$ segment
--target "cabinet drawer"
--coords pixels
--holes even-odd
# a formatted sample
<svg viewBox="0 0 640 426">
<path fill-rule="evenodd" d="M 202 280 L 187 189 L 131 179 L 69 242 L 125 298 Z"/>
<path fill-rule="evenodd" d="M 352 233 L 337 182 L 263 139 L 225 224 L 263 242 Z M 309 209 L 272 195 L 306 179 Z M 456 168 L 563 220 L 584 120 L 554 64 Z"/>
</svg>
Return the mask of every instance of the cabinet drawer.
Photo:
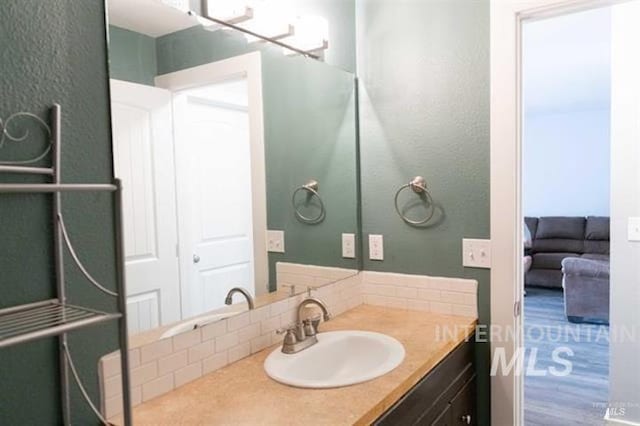
<svg viewBox="0 0 640 426">
<path fill-rule="evenodd" d="M 464 386 L 453 399 L 451 403 L 451 409 L 452 425 L 476 425 L 477 412 L 476 411 L 476 379 L 474 375 Z"/>
<path fill-rule="evenodd" d="M 474 341 L 469 341 L 462 344 L 456 348 L 390 409 L 374 423 L 381 426 L 412 425 L 418 424 L 423 425 L 447 425 L 459 419 L 454 417 L 452 403 L 461 390 L 475 377 L 474 358 Z M 475 387 L 470 385 L 469 387 L 475 402 Z M 434 423 L 438 418 L 441 423 Z M 448 410 L 449 415 L 444 414 Z"/>
</svg>

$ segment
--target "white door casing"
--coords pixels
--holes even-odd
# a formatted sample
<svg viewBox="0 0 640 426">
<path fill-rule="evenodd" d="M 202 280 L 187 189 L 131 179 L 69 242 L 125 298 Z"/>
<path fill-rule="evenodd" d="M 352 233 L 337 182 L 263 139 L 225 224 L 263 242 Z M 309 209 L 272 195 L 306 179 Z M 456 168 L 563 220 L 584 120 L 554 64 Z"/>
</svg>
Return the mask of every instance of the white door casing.
<svg viewBox="0 0 640 426">
<path fill-rule="evenodd" d="M 189 91 L 174 93 L 175 140 L 176 150 L 180 225 L 179 231 L 182 248 L 181 261 L 185 272 L 188 298 L 183 305 L 185 309 L 185 316 L 191 317 L 222 307 L 227 293 L 232 287 L 240 286 L 255 294 L 254 284 L 253 233 L 250 148 L 247 107 L 217 103 L 195 88 Z"/>
<path fill-rule="evenodd" d="M 551 17 L 611 4 L 616 1 L 598 0 L 499 0 L 490 2 L 491 32 L 490 50 L 491 54 L 490 123 L 491 142 L 490 157 L 492 267 L 491 272 L 491 325 L 502 337 L 491 341 L 491 358 L 495 358 L 497 351 L 504 351 L 508 362 L 523 346 L 522 316 L 514 314 L 522 300 L 523 281 L 522 260 L 522 246 L 523 218 L 521 200 L 521 146 L 521 132 L 522 120 L 521 97 L 522 92 L 521 65 L 522 60 L 521 43 L 522 26 L 524 21 Z M 492 424 L 499 426 L 523 424 L 523 378 L 512 371 L 508 374 L 498 374 L 491 377 L 491 406 Z"/>
<path fill-rule="evenodd" d="M 111 80 L 112 124 L 114 160 L 114 174 L 123 182 L 125 261 L 130 334 L 180 320 L 181 316 L 180 307 L 179 274 L 177 256 L 177 239 L 171 93 L 166 90 L 138 84 L 115 80 Z"/>
<path fill-rule="evenodd" d="M 266 185 L 264 139 L 261 55 L 258 51 L 251 53 L 159 76 L 155 80 L 157 86 L 176 92 L 217 83 L 234 78 L 245 77 L 247 82 L 248 104 L 249 136 L 251 152 L 251 178 L 253 217 L 253 251 L 255 294 L 260 295 L 268 292 L 268 260 L 266 248 L 266 233 L 267 225 L 266 202 Z M 183 285 L 183 295 L 187 294 L 188 271 L 187 267 L 191 267 L 192 259 L 186 256 L 181 256 L 181 281 Z M 180 252 L 188 254 L 189 250 L 181 237 L 180 242 Z M 183 309 L 188 312 L 187 298 L 183 296 Z"/>
</svg>

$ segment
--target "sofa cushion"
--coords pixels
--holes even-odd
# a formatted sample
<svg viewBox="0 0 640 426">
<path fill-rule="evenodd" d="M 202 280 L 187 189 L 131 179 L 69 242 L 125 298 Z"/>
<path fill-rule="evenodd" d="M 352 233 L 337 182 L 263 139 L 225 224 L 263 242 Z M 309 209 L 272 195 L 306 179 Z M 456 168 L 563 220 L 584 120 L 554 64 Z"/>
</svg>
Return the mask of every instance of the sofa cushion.
<svg viewBox="0 0 640 426">
<path fill-rule="evenodd" d="M 565 277 L 570 276 L 581 276 L 595 278 L 609 279 L 610 267 L 609 262 L 605 261 L 582 258 L 567 258 L 562 261 L 562 271 Z"/>
<path fill-rule="evenodd" d="M 537 253 L 533 255 L 533 262 L 532 269 L 561 269 L 562 265 L 562 261 L 566 258 L 573 257 L 580 257 L 575 253 Z"/>
<path fill-rule="evenodd" d="M 604 261 L 609 262 L 611 257 L 607 254 L 602 254 L 586 253 L 584 254 L 579 257 L 586 259 Z"/>
<path fill-rule="evenodd" d="M 538 223 L 537 229 L 534 239 L 564 239 L 583 240 L 585 235 L 585 223 L 586 221 L 584 217 L 540 217 Z"/>
<path fill-rule="evenodd" d="M 586 228 L 585 239 L 589 240 L 610 241 L 610 221 L 609 217 L 601 217 L 591 216 L 587 217 L 586 224 Z"/>
<path fill-rule="evenodd" d="M 532 239 L 536 239 L 536 234 L 538 223 L 538 218 L 534 217 L 525 217 L 525 224 L 528 228 L 531 234 Z"/>
<path fill-rule="evenodd" d="M 580 254 L 584 252 L 584 240 L 564 239 L 535 239 L 533 242 L 533 252 L 537 253 L 542 252 L 547 252 L 566 253 L 568 252 Z"/>
<path fill-rule="evenodd" d="M 562 288 L 562 280 L 563 276 L 561 270 L 545 269 L 532 269 L 526 274 L 525 279 L 525 285 L 530 286 L 542 287 L 557 288 Z"/>
<path fill-rule="evenodd" d="M 590 240 L 584 240 L 584 253 L 586 254 L 605 255 L 609 255 L 610 251 L 610 241 Z"/>
</svg>

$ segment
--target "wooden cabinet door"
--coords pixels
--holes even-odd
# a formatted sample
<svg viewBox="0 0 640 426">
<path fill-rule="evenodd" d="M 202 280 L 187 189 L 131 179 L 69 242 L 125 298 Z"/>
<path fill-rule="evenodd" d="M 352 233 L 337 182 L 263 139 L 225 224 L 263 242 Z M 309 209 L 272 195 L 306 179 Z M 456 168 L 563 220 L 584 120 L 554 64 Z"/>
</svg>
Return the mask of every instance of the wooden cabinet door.
<svg viewBox="0 0 640 426">
<path fill-rule="evenodd" d="M 452 407 L 449 403 L 446 407 L 437 417 L 431 424 L 431 426 L 453 426 L 454 424 L 452 414 Z"/>
<path fill-rule="evenodd" d="M 477 423 L 476 416 L 476 381 L 475 376 L 467 382 L 454 398 L 451 402 L 451 411 L 452 425 L 476 425 Z"/>
</svg>

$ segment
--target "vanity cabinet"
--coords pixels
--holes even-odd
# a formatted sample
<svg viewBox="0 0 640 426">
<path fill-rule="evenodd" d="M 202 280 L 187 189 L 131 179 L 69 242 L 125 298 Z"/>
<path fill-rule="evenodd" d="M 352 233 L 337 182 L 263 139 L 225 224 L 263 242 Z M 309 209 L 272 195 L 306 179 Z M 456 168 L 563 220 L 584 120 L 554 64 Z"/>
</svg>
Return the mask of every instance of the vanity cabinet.
<svg viewBox="0 0 640 426">
<path fill-rule="evenodd" d="M 446 426 L 465 425 L 476 425 L 476 375 L 474 361 L 474 341 L 470 340 L 461 344 L 455 349 L 406 394 L 391 408 L 376 421 L 375 425 L 385 426 L 408 425 Z"/>
</svg>

